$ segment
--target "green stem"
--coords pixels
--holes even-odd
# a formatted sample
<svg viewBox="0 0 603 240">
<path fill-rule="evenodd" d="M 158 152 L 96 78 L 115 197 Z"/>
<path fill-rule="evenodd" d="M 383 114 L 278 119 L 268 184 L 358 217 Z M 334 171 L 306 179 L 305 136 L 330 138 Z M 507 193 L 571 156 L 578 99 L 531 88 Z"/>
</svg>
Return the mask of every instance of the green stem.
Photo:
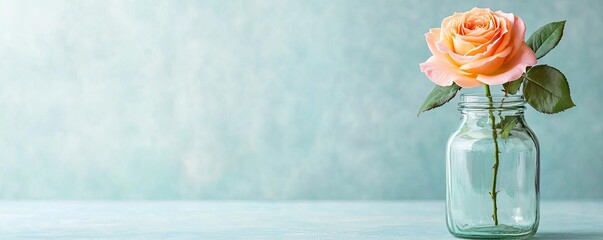
<svg viewBox="0 0 603 240">
<path fill-rule="evenodd" d="M 493 111 L 493 102 L 491 93 L 489 85 L 484 84 L 486 95 L 488 97 L 489 105 L 489 115 L 492 131 L 492 135 L 494 143 L 495 151 L 495 162 L 493 166 L 493 174 L 492 187 L 490 193 L 492 199 L 493 205 L 493 213 L 492 217 L 495 225 L 498 225 L 497 202 L 497 193 L 496 189 L 498 169 L 499 165 L 499 148 L 497 138 L 497 134 L 494 114 Z"/>
</svg>

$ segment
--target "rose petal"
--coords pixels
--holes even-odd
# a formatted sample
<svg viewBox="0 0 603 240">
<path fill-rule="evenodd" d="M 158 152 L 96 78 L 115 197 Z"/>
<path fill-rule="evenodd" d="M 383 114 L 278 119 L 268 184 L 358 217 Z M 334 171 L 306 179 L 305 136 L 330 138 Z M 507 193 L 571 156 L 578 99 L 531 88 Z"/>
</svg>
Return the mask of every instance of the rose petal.
<svg viewBox="0 0 603 240">
<path fill-rule="evenodd" d="M 442 55 L 442 51 L 441 53 L 437 48 L 436 50 L 435 44 L 438 40 L 439 42 L 440 32 L 441 30 L 438 28 L 433 28 L 428 31 L 430 32 L 425 33 L 426 42 L 427 42 L 430 52 L 434 55 Z"/>
<path fill-rule="evenodd" d="M 513 46 L 518 46 L 525 45 L 524 41 L 525 37 L 525 24 L 521 18 L 515 16 L 514 19 L 515 19 L 512 31 L 511 31 L 513 34 L 512 39 L 513 37 L 512 42 Z M 515 47 L 513 52 L 510 55 L 510 57 L 513 57 L 517 52 L 521 50 L 521 48 L 517 47 Z"/>
<path fill-rule="evenodd" d="M 483 83 L 478 81 L 474 78 L 471 78 L 466 77 L 462 78 L 457 78 L 455 81 L 456 84 L 463 88 L 470 88 L 477 87 L 483 85 Z"/>
<path fill-rule="evenodd" d="M 424 72 L 431 81 L 440 86 L 450 86 L 455 81 L 459 86 L 468 88 L 480 85 L 482 83 L 475 79 L 476 75 L 464 75 L 459 71 L 457 66 L 455 66 L 449 62 L 443 61 L 439 58 L 432 56 L 425 62 L 420 64 L 421 71 Z"/>
<path fill-rule="evenodd" d="M 497 43 L 492 45 L 492 46 L 489 53 L 492 54 L 497 53 L 503 51 L 509 45 L 511 38 L 513 34 L 512 30 L 512 22 L 509 22 L 506 18 L 502 17 L 497 17 L 497 21 L 499 24 L 498 29 L 500 30 L 500 34 L 497 38 Z"/>
<path fill-rule="evenodd" d="M 478 74 L 476 79 L 481 82 L 491 85 L 503 84 L 504 83 L 515 80 L 521 76 L 525 71 L 526 67 L 536 64 L 536 58 L 534 52 L 524 43 L 521 44 L 517 53 L 517 54 L 503 65 L 501 69 L 492 75 Z"/>
<path fill-rule="evenodd" d="M 476 47 L 476 46 L 471 43 L 464 40 L 460 37 L 454 37 L 453 40 L 454 47 L 457 54 L 461 54 L 463 55 Z"/>
<path fill-rule="evenodd" d="M 463 18 L 461 17 L 465 14 L 456 12 L 451 16 L 447 17 L 443 19 L 441 26 L 441 29 L 448 29 L 449 23 L 450 25 L 452 21 L 458 18 Z"/>
<path fill-rule="evenodd" d="M 509 47 L 504 51 L 496 54 L 492 56 L 471 62 L 470 62 L 461 66 L 460 65 L 460 69 L 467 72 L 483 74 L 490 74 L 497 71 L 505 61 L 507 56 L 511 53 L 512 49 L 513 48 Z"/>
<path fill-rule="evenodd" d="M 475 29 L 471 31 L 466 32 L 465 37 L 473 37 L 476 39 L 482 39 L 485 41 L 484 42 L 491 39 L 494 34 L 495 30 L 495 29 L 491 27 L 489 28 L 481 28 Z"/>
<path fill-rule="evenodd" d="M 500 51 L 497 49 L 503 46 L 506 46 L 509 41 L 509 37 L 505 36 L 508 32 L 507 28 L 503 27 L 502 29 L 499 29 L 501 37 L 491 39 L 492 42 L 488 44 L 485 51 L 481 52 L 476 52 L 470 51 L 465 55 L 461 55 L 456 53 L 447 45 L 443 39 L 441 39 L 435 43 L 435 47 L 439 52 L 444 53 L 448 53 L 450 56 L 457 64 L 462 65 L 482 58 L 491 56 L 495 53 Z M 482 49 L 482 46 L 478 46 L 477 49 Z M 441 37 L 445 37 L 445 35 L 440 33 Z"/>
<path fill-rule="evenodd" d="M 465 64 L 477 58 L 479 58 L 478 54 L 477 54 L 473 56 L 468 56 L 460 55 L 454 52 L 447 46 L 446 45 L 443 40 L 441 40 L 435 43 L 435 47 L 439 52 L 448 54 L 454 62 L 460 65 Z"/>
<path fill-rule="evenodd" d="M 499 11 L 494 12 L 495 15 L 503 17 L 510 21 L 512 24 L 515 21 L 516 17 L 513 13 L 505 13 L 499 10 Z"/>
<path fill-rule="evenodd" d="M 488 39 L 483 36 L 477 36 L 465 35 L 463 36 L 456 36 L 459 38 L 465 41 L 470 42 L 476 44 L 474 43 L 479 43 L 480 45 L 484 43 L 489 41 L 491 39 Z"/>
</svg>

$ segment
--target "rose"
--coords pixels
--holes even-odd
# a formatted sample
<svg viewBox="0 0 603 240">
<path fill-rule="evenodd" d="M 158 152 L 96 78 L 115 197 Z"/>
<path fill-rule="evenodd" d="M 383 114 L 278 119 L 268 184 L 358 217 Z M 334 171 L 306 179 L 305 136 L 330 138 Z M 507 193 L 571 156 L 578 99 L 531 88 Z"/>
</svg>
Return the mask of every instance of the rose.
<svg viewBox="0 0 603 240">
<path fill-rule="evenodd" d="M 425 73 L 430 80 L 441 86 L 450 86 L 454 82 L 461 87 L 466 88 L 479 86 L 483 84 L 495 85 L 517 80 L 525 71 L 526 67 L 536 64 L 536 56 L 524 41 L 525 31 L 525 25 L 522 19 L 510 13 L 505 13 L 501 11 L 494 12 L 489 9 L 474 8 L 466 13 L 455 13 L 442 21 L 441 28 L 430 29 L 425 35 L 428 46 L 433 55 L 425 62 L 420 64 L 421 71 Z"/>
</svg>

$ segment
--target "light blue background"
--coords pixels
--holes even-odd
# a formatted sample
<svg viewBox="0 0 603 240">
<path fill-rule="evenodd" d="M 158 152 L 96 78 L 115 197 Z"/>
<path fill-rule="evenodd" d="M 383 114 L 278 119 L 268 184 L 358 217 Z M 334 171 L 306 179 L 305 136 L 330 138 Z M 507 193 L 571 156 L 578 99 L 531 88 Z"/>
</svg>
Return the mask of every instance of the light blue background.
<svg viewBox="0 0 603 240">
<path fill-rule="evenodd" d="M 477 6 L 516 13 L 526 21 L 528 34 L 548 22 L 567 19 L 565 36 L 559 46 L 542 61 L 560 68 L 569 79 L 576 108 L 554 116 L 548 116 L 529 110 L 526 118 L 541 142 L 541 193 L 544 198 L 603 198 L 603 108 L 601 97 L 603 93 L 603 1 L 472 2 L 468 1 L 255 1 L 15 1 L 0 2 L 0 199 L 443 199 L 445 190 L 444 151 L 447 138 L 457 127 L 459 116 L 454 102 L 417 118 L 418 107 L 433 85 L 419 70 L 418 64 L 430 57 L 423 34 L 455 11 L 465 11 Z"/>
</svg>

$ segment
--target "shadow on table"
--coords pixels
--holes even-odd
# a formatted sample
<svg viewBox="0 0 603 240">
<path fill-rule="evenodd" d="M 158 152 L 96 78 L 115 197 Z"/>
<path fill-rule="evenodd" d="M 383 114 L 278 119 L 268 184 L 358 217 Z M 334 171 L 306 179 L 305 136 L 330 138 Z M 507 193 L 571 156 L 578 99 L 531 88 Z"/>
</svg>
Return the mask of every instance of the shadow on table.
<svg viewBox="0 0 603 240">
<path fill-rule="evenodd" d="M 603 239 L 603 232 L 582 232 L 578 233 L 562 232 L 544 232 L 540 233 L 540 232 L 535 235 L 533 239 L 540 239 L 555 240 L 560 239 L 558 240 L 564 239 L 562 240 L 573 239 Z"/>
</svg>

